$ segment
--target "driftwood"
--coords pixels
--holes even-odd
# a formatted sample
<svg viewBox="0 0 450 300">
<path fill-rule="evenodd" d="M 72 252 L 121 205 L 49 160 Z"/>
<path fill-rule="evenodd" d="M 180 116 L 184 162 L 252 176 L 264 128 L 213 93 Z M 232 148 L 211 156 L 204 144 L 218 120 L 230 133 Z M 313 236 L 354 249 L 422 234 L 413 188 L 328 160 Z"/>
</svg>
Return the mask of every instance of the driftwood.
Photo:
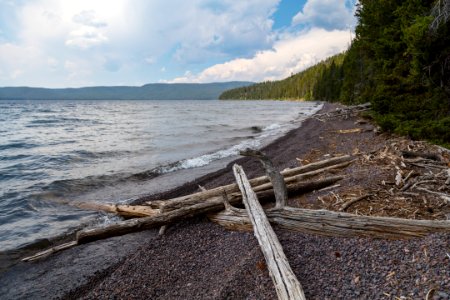
<svg viewBox="0 0 450 300">
<path fill-rule="evenodd" d="M 444 160 L 440 154 L 434 153 L 415 152 L 411 151 L 401 151 L 402 156 L 405 158 L 415 158 L 419 157 L 436 161 L 440 162 Z"/>
<path fill-rule="evenodd" d="M 89 202 L 80 202 L 74 203 L 72 205 L 82 209 L 91 210 L 102 211 L 106 212 L 113 213 L 126 217 L 140 217 L 151 216 L 156 215 L 160 213 L 160 209 L 155 209 L 148 206 L 140 205 L 125 205 L 105 203 Z"/>
<path fill-rule="evenodd" d="M 344 203 L 340 209 L 340 211 L 344 211 L 349 207 L 355 203 L 363 200 L 374 195 L 371 194 L 367 194 L 348 201 Z"/>
<path fill-rule="evenodd" d="M 274 207 L 280 208 L 285 206 L 287 201 L 288 196 L 288 192 L 285 181 L 282 174 L 276 170 L 272 162 L 266 155 L 259 151 L 255 150 L 248 149 L 240 152 L 240 155 L 254 157 L 260 160 L 272 185 L 276 201 L 276 206 Z M 240 187 L 242 193 L 242 187 Z"/>
<path fill-rule="evenodd" d="M 187 206 L 173 211 L 165 212 L 156 215 L 122 221 L 104 227 L 94 228 L 89 228 L 81 230 L 77 232 L 75 241 L 72 244 L 72 246 L 83 244 L 111 237 L 127 234 L 133 232 L 137 232 L 165 225 L 191 217 L 209 212 L 222 210 L 224 206 L 222 199 L 216 199 L 216 200 L 190 206 Z M 48 255 L 47 251 L 43 251 L 31 257 L 24 258 L 23 261 L 38 259 L 47 255 Z M 62 250 L 55 247 L 53 253 Z"/>
<path fill-rule="evenodd" d="M 450 220 L 438 221 L 403 219 L 387 217 L 377 217 L 361 216 L 347 213 L 324 210 L 312 210 L 289 207 L 279 209 L 269 209 L 265 211 L 271 223 L 275 224 L 281 228 L 304 233 L 328 236 L 338 236 L 343 237 L 362 236 L 376 238 L 399 239 L 404 239 L 424 236 L 431 233 L 442 232 L 446 232 L 450 233 Z M 247 214 L 241 210 L 228 210 L 209 215 L 209 219 L 231 230 L 251 230 L 251 224 Z"/>
<path fill-rule="evenodd" d="M 86 203 L 84 202 L 75 204 L 78 208 L 90 209 L 114 213 L 126 217 L 139 217 L 154 216 L 166 212 L 175 210 L 170 206 L 168 207 L 164 206 L 164 201 L 153 203 L 153 207 L 161 207 L 160 209 L 147 206 L 118 205 L 110 204 Z M 299 182 L 287 185 L 287 191 L 289 196 L 292 196 L 317 190 L 327 187 L 343 179 L 345 176 L 332 176 L 321 179 L 309 181 Z M 273 189 L 264 189 L 257 192 L 258 198 L 262 201 L 274 200 L 274 193 Z M 238 205 L 243 201 L 240 192 L 230 194 L 226 194 L 231 204 Z M 211 202 L 212 207 L 215 207 L 222 196 L 216 196 L 193 204 L 192 205 Z M 178 206 L 174 209 L 182 208 L 184 206 Z M 163 235 L 165 229 L 161 231 Z"/>
<path fill-rule="evenodd" d="M 32 256 L 27 257 L 22 259 L 22 261 L 31 261 L 39 259 L 47 256 L 54 253 L 73 247 L 79 244 L 78 243 L 77 241 L 72 241 L 70 242 L 59 245 L 38 253 Z"/>
<path fill-rule="evenodd" d="M 160 208 L 164 206 L 166 210 L 172 210 L 189 205 L 197 204 L 213 197 L 221 196 L 224 191 L 228 194 L 239 192 L 238 185 L 235 183 L 188 195 L 167 200 L 153 201 L 148 203 L 151 207 Z M 332 169 L 345 167 L 350 164 L 354 157 L 347 155 L 342 156 L 320 161 L 303 166 L 282 171 L 281 174 L 286 178 L 292 178 L 286 183 L 305 179 Z M 271 188 L 271 185 L 267 176 L 262 176 L 250 180 L 252 187 L 260 186 L 260 188 L 254 190 L 259 191 Z"/>
<path fill-rule="evenodd" d="M 315 114 L 313 117 L 321 121 L 323 121 L 327 119 L 331 119 L 340 117 L 344 117 L 346 119 L 357 114 L 361 112 L 370 110 L 371 106 L 370 102 L 363 104 L 351 106 L 350 106 L 343 108 L 338 108 L 334 111 L 326 113 L 320 114 Z"/>
<path fill-rule="evenodd" d="M 90 203 L 79 203 L 75 206 L 87 209 L 101 210 L 109 212 L 116 213 L 129 217 L 133 216 L 144 217 L 139 219 L 133 219 L 124 221 L 109 225 L 105 227 L 80 230 L 76 236 L 76 240 L 70 245 L 72 246 L 106 238 L 143 230 L 156 227 L 160 227 L 160 234 L 163 235 L 167 224 L 180 220 L 198 215 L 219 211 L 224 209 L 222 195 L 228 191 L 235 191 L 234 185 L 229 185 L 210 190 L 204 191 L 194 194 L 165 201 L 154 201 L 152 206 L 137 206 Z M 289 175 L 295 175 L 290 181 L 294 182 L 299 179 L 319 174 L 327 170 L 335 168 L 339 168 L 349 164 L 350 156 L 343 156 L 310 164 L 299 168 L 286 170 L 282 173 Z M 320 189 L 330 185 L 342 179 L 342 176 L 334 176 L 323 179 L 310 182 L 299 182 L 292 184 L 288 184 L 288 190 L 290 194 Z M 257 196 L 262 200 L 273 199 L 274 194 L 270 183 L 267 183 L 267 177 L 263 176 L 253 180 L 253 182 L 262 183 Z M 242 196 L 236 192 L 229 194 L 230 202 L 234 204 L 239 204 L 242 200 Z M 37 259 L 48 255 L 47 250 L 30 257 L 23 260 Z M 53 253 L 67 248 L 60 249 L 55 246 Z M 300 176 L 295 174 L 306 171 L 308 172 Z M 209 199 L 204 195 L 210 195 Z"/>
<path fill-rule="evenodd" d="M 172 211 L 154 210 L 159 212 L 156 215 L 149 207 L 145 207 L 145 210 L 138 212 L 140 216 L 148 212 L 151 215 L 137 219 L 132 219 L 115 223 L 104 227 L 88 229 L 83 229 L 77 233 L 75 241 L 46 250 L 29 257 L 22 259 L 25 261 L 35 260 L 56 252 L 78 245 L 115 236 L 123 235 L 128 233 L 135 232 L 157 227 L 163 227 L 171 223 L 191 217 L 222 210 L 225 208 L 223 201 L 222 194 L 221 196 L 213 197 L 206 201 L 189 206 L 185 206 Z M 329 185 L 343 178 L 342 176 L 336 176 L 317 181 L 293 184 L 289 186 L 292 192 L 307 191 Z M 269 190 L 258 193 L 262 199 L 273 199 L 273 191 Z M 241 203 L 241 194 L 235 193 L 230 195 L 230 202 L 235 203 Z M 159 230 L 163 234 L 165 229 Z M 111 212 L 118 212 L 112 210 L 111 208 Z M 107 205 L 104 207 L 111 207 Z"/>
<path fill-rule="evenodd" d="M 224 191 L 232 204 L 241 203 L 241 197 L 236 184 L 232 184 L 193 194 L 164 201 L 153 201 L 151 206 L 140 206 L 96 204 L 82 204 L 85 208 L 98 209 L 121 214 L 127 217 L 146 217 L 119 222 L 102 228 L 80 230 L 74 242 L 58 246 L 42 253 L 46 255 L 59 251 L 71 246 L 109 237 L 166 225 L 193 216 L 204 214 L 208 214 L 212 220 L 235 229 L 241 225 L 245 227 L 250 224 L 243 216 L 238 215 L 227 212 L 212 214 L 224 210 L 223 195 Z M 422 236 L 428 233 L 441 231 L 449 232 L 449 221 L 428 221 L 406 220 L 393 218 L 383 219 L 345 214 L 341 217 L 334 212 L 303 210 L 285 207 L 280 210 L 269 210 L 267 214 L 271 221 L 284 228 L 292 230 L 325 235 L 346 236 L 360 235 L 383 238 L 400 238 Z M 349 156 L 342 156 L 283 171 L 289 194 L 321 189 L 330 185 L 343 178 L 333 177 L 307 182 L 298 182 L 307 178 L 350 164 L 353 158 Z M 423 191 L 440 197 L 448 202 L 448 195 L 442 190 L 436 191 L 422 184 L 438 179 L 445 185 L 449 181 L 450 173 L 448 168 L 439 173 L 422 175 L 409 180 L 404 179 L 405 184 L 400 191 L 428 189 Z M 265 175 L 251 180 L 258 197 L 262 201 L 273 199 L 274 195 L 271 184 Z"/>
<path fill-rule="evenodd" d="M 279 299 L 306 299 L 300 283 L 297 279 L 288 262 L 281 245 L 266 216 L 261 206 L 255 193 L 252 189 L 250 184 L 242 168 L 238 165 L 234 165 L 233 169 L 235 177 L 241 191 L 244 204 L 254 230 L 254 233 L 258 241 L 265 258 L 269 272 L 272 278 Z M 282 191 L 276 191 L 276 194 L 283 194 L 287 197 L 287 190 Z M 279 187 L 278 183 L 273 181 L 274 187 Z M 268 174 L 272 171 L 269 165 Z M 282 178 L 278 180 L 284 183 Z"/>
</svg>

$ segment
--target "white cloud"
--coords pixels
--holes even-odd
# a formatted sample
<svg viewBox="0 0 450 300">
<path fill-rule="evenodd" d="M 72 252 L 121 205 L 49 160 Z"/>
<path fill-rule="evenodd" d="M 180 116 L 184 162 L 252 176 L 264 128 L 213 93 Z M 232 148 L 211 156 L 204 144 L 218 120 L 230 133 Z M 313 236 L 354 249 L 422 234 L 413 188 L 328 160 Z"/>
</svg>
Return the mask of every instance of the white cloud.
<svg viewBox="0 0 450 300">
<path fill-rule="evenodd" d="M 225 63 L 212 66 L 197 74 L 188 73 L 181 77 L 176 78 L 169 82 L 203 82 L 226 81 L 239 80 L 260 81 L 281 79 L 300 71 L 327 57 L 343 51 L 347 48 L 350 42 L 350 34 L 346 31 L 328 31 L 316 28 L 294 35 L 287 35 L 281 40 L 275 43 L 272 49 L 259 52 L 251 58 L 245 59 L 243 58 L 235 59 Z"/>
<path fill-rule="evenodd" d="M 294 26 L 299 24 L 322 28 L 329 30 L 336 29 L 347 29 L 355 26 L 354 9 L 355 0 L 308 0 L 303 9 L 298 14 L 294 16 L 292 22 Z"/>
<path fill-rule="evenodd" d="M 76 61 L 82 66 L 89 66 L 86 80 L 96 81 L 100 84 L 114 84 L 126 78 L 132 82 L 145 79 L 157 81 L 160 68 L 166 66 L 166 75 L 175 70 L 191 68 L 198 69 L 198 65 L 207 65 L 211 60 L 222 61 L 236 57 L 252 57 L 259 49 L 270 48 L 274 39 L 272 28 L 273 23 L 270 17 L 280 0 L 253 0 L 243 1 L 225 0 L 221 1 L 213 0 L 113 0 L 36 0 L 32 1 L 15 2 L 13 7 L 8 6 L 14 15 L 8 27 L 14 28 L 14 39 L 0 40 L 0 48 L 10 43 L 18 52 L 24 54 L 19 61 L 13 59 L 15 55 L 10 50 L 0 60 L 3 74 L 10 74 L 18 68 L 23 71 L 16 81 L 3 81 L 3 85 L 17 85 L 74 86 L 79 83 L 73 80 L 75 73 L 64 67 L 64 61 Z M 47 63 L 49 57 L 61 63 Z M 25 55 L 30 49 L 34 51 L 33 56 Z M 0 10 L 8 5 L 0 2 Z M 14 65 L 2 61 L 15 61 Z M 114 62 L 108 59 L 114 56 Z"/>
<path fill-rule="evenodd" d="M 98 85 L 109 85 L 138 82 L 158 81 L 162 78 L 173 78 L 187 70 L 194 70 L 174 80 L 179 81 L 255 80 L 277 79 L 298 71 L 320 59 L 344 49 L 349 40 L 349 32 L 317 30 L 317 27 L 328 28 L 335 23 L 334 28 L 345 28 L 352 19 L 353 12 L 349 5 L 353 0 L 309 0 L 302 11 L 295 18 L 294 23 L 308 25 L 288 28 L 293 31 L 300 27 L 309 29 L 299 33 L 276 32 L 273 28 L 272 15 L 281 0 L 248 0 L 244 1 L 226 0 L 76 0 L 54 0 L 10 1 L 13 5 L 6 4 L 0 0 L 0 11 L 6 12 L 2 16 L 9 15 L 7 27 L 1 28 L 0 45 L 0 65 L 2 85 L 24 85 L 57 87 L 86 85 L 90 83 Z M 203 70 L 197 71 L 213 63 L 226 61 Z"/>
<path fill-rule="evenodd" d="M 106 22 L 102 21 L 96 17 L 96 12 L 93 10 L 84 10 L 78 14 L 74 15 L 74 17 L 72 18 L 75 23 L 78 23 L 87 26 L 95 27 L 99 28 L 108 26 Z"/>
<path fill-rule="evenodd" d="M 94 28 L 87 27 L 83 27 L 78 29 L 71 31 L 68 38 L 65 43 L 68 46 L 73 46 L 78 47 L 82 49 L 86 49 L 95 46 L 100 45 L 107 42 L 108 38 L 101 32 L 100 32 Z"/>
</svg>

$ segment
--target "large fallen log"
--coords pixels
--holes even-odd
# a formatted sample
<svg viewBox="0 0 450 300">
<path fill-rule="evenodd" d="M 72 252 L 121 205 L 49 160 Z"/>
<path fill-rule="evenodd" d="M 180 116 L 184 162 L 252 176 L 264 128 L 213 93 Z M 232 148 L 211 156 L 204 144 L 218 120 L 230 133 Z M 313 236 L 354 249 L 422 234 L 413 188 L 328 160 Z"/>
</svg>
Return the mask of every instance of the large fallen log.
<svg viewBox="0 0 450 300">
<path fill-rule="evenodd" d="M 168 207 L 164 206 L 164 202 L 163 200 L 159 206 L 155 202 L 153 207 L 162 207 L 160 208 L 153 208 L 149 206 L 137 205 L 120 205 L 100 203 L 81 202 L 71 204 L 79 208 L 114 213 L 126 217 L 139 217 L 154 216 L 162 213 L 163 212 L 172 211 L 186 206 L 179 206 L 175 207 L 169 206 Z M 321 179 L 311 181 L 291 183 L 287 185 L 288 196 L 294 196 L 299 194 L 321 189 L 329 186 L 344 178 L 344 176 L 332 176 Z M 258 198 L 262 201 L 269 201 L 274 199 L 274 193 L 273 189 L 264 189 L 257 192 Z M 238 205 L 242 203 L 242 197 L 241 193 L 237 192 L 236 193 L 228 194 L 227 195 L 231 204 Z M 214 207 L 221 198 L 221 196 L 217 196 L 192 204 L 192 205 L 209 202 L 211 202 Z"/>
<path fill-rule="evenodd" d="M 233 169 L 235 177 L 241 191 L 244 204 L 253 228 L 254 232 L 265 258 L 270 275 L 274 283 L 277 294 L 279 299 L 297 299 L 299 300 L 306 299 L 302 288 L 290 266 L 286 256 L 279 241 L 268 220 L 261 206 L 255 193 L 252 189 L 250 184 L 242 168 L 238 165 L 234 165 Z M 287 191 L 283 190 L 284 193 L 287 197 Z M 274 182 L 274 187 L 276 186 L 276 182 Z"/>
<path fill-rule="evenodd" d="M 51 249 L 43 251 L 32 256 L 22 259 L 26 261 L 38 259 L 73 246 L 107 238 L 110 237 L 123 235 L 132 232 L 136 232 L 169 224 L 180 220 L 199 215 L 223 210 L 225 208 L 222 196 L 211 198 L 207 201 L 190 206 L 186 206 L 172 211 L 158 211 L 157 215 L 150 211 L 150 216 L 137 219 L 132 219 L 115 223 L 110 225 L 98 228 L 88 228 L 77 232 L 75 241 L 68 243 L 69 247 L 61 247 L 57 246 Z M 301 191 L 306 191 L 327 186 L 343 178 L 342 176 L 335 176 L 318 181 L 294 184 L 290 186 L 293 193 Z M 258 193 L 262 199 L 273 199 L 273 191 L 269 190 Z M 229 195 L 231 203 L 241 203 L 242 199 L 241 195 L 237 193 Z M 143 211 L 139 212 L 140 215 L 148 212 L 148 207 Z"/>
<path fill-rule="evenodd" d="M 285 207 L 281 209 L 269 209 L 265 212 L 271 223 L 275 224 L 284 229 L 310 234 L 345 237 L 362 236 L 375 238 L 402 239 L 421 237 L 431 233 L 442 232 L 446 232 L 450 233 L 450 220 L 441 221 L 429 220 L 416 220 L 387 217 L 375 217 L 363 216 L 346 213 L 323 210 L 313 210 L 289 207 Z M 251 224 L 247 214 L 242 210 L 226 210 L 213 214 L 209 214 L 208 218 L 212 221 L 232 230 L 252 230 Z"/>
<path fill-rule="evenodd" d="M 164 209 L 166 211 L 174 210 L 189 205 L 194 205 L 205 201 L 214 197 L 221 197 L 224 191 L 228 194 L 239 192 L 236 184 L 223 186 L 209 190 L 181 197 L 165 200 L 160 200 L 148 202 L 149 205 L 154 208 Z M 296 172 L 292 172 L 292 170 L 288 170 L 285 172 L 281 172 L 284 177 L 285 183 L 289 184 L 310 178 L 325 172 L 346 167 L 352 162 L 352 158 L 348 155 L 345 159 L 343 158 L 335 159 L 332 165 L 322 166 L 317 169 L 310 170 L 310 167 L 306 168 L 309 172 L 300 171 L 298 167 Z M 263 176 L 250 180 L 250 182 L 255 192 L 267 190 L 272 188 L 272 184 L 266 176 Z M 315 167 L 320 166 L 318 163 Z M 334 162 L 338 161 L 338 163 Z"/>
<path fill-rule="evenodd" d="M 222 186 L 192 194 L 171 199 L 160 201 L 151 201 L 150 206 L 154 202 L 158 207 L 164 201 L 167 209 L 175 209 L 187 205 L 199 203 L 200 201 L 217 196 L 221 196 L 224 191 L 228 194 L 240 191 L 236 183 L 227 185 Z M 314 174 L 319 174 L 328 170 L 326 167 L 339 165 L 340 167 L 344 163 L 352 161 L 354 158 L 349 155 L 344 155 L 308 164 L 303 166 L 285 170 L 280 173 L 285 177 L 293 177 L 297 175 L 307 173 L 312 176 Z M 261 176 L 250 180 L 252 187 L 259 186 L 269 182 L 269 178 L 266 176 Z M 314 171 L 317 173 L 310 173 L 308 173 Z M 307 176 L 303 177 L 307 179 Z"/>
</svg>

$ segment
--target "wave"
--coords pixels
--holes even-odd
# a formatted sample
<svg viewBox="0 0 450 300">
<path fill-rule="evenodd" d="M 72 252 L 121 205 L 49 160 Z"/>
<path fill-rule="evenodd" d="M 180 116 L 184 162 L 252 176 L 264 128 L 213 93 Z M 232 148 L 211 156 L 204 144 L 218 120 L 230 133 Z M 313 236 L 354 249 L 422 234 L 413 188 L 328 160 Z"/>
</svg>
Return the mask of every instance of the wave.
<svg viewBox="0 0 450 300">
<path fill-rule="evenodd" d="M 0 151 L 14 149 L 28 149 L 33 148 L 38 146 L 37 144 L 22 142 L 12 142 L 4 145 L 0 145 Z"/>
<path fill-rule="evenodd" d="M 273 123 L 264 127 L 260 126 L 250 126 L 243 130 L 253 130 L 253 135 L 239 138 L 232 138 L 235 142 L 234 145 L 209 153 L 157 166 L 151 169 L 135 173 L 120 173 L 96 176 L 90 176 L 82 178 L 62 180 L 54 181 L 45 188 L 45 198 L 50 197 L 63 197 L 67 195 L 79 195 L 100 188 L 133 181 L 148 181 L 162 175 L 182 170 L 197 168 L 206 166 L 216 161 L 239 156 L 239 152 L 248 148 L 258 149 L 278 136 L 297 126 L 291 123 L 279 124 L 281 123 Z M 96 159 L 104 157 L 119 156 L 125 153 L 113 153 L 108 151 L 100 152 L 93 152 L 82 150 L 71 151 L 71 155 L 81 158 Z M 316 111 L 315 107 L 308 115 Z"/>
</svg>

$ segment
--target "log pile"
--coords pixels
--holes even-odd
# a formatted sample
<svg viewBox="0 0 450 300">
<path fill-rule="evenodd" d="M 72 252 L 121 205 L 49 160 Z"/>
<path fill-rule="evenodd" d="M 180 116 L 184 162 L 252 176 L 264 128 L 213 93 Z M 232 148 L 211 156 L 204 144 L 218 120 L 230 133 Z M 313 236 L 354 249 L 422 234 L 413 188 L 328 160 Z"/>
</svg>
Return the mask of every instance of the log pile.
<svg viewBox="0 0 450 300">
<path fill-rule="evenodd" d="M 318 120 L 323 121 L 331 119 L 340 118 L 349 119 L 347 118 L 353 117 L 365 111 L 369 111 L 371 107 L 371 103 L 365 103 L 360 105 L 348 106 L 343 108 L 339 108 L 331 112 L 319 114 L 314 115 L 314 118 Z"/>
<path fill-rule="evenodd" d="M 266 170 L 267 175 L 248 180 L 241 166 L 233 167 L 237 183 L 206 190 L 202 188 L 200 192 L 167 200 L 160 200 L 148 202 L 143 205 L 121 205 L 98 203 L 78 203 L 77 207 L 103 211 L 120 215 L 129 219 L 99 228 L 89 228 L 78 231 L 74 241 L 54 247 L 22 260 L 31 261 L 74 246 L 110 237 L 148 229 L 160 227 L 160 234 L 164 234 L 166 226 L 184 219 L 199 215 L 207 215 L 210 220 L 232 230 L 253 230 L 259 242 L 264 255 L 278 295 L 280 299 L 305 299 L 301 286 L 291 269 L 270 224 L 292 231 L 329 236 L 364 236 L 378 238 L 413 238 L 436 232 L 450 232 L 450 220 L 415 220 L 383 217 L 362 216 L 343 212 L 356 203 L 374 196 L 371 192 L 343 203 L 339 212 L 288 207 L 288 198 L 305 193 L 329 188 L 346 177 L 329 173 L 345 168 L 361 157 L 357 158 L 347 155 L 335 157 L 279 172 L 275 169 L 270 160 L 259 151 L 245 151 L 242 155 L 251 156 L 260 160 Z M 429 183 L 437 178 L 444 178 L 446 185 L 450 184 L 450 171 L 439 162 L 441 158 L 414 152 L 404 152 L 403 157 L 403 164 L 435 165 L 436 173 L 414 177 L 411 172 L 405 176 L 401 172 L 398 180 L 405 191 L 411 190 L 426 189 L 425 182 Z M 265 203 L 275 200 L 275 206 L 263 210 L 260 203 Z M 447 202 L 447 193 L 429 190 Z M 234 207 L 243 205 L 245 209 Z"/>
</svg>

